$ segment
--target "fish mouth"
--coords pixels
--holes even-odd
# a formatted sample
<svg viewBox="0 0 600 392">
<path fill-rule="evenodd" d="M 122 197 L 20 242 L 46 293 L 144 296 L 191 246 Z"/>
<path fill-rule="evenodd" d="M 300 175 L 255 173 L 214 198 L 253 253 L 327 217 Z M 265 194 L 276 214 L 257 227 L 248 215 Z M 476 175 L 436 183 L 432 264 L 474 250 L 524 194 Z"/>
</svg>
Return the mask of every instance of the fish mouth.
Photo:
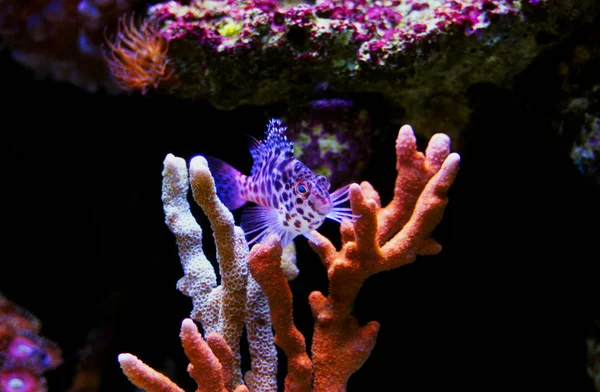
<svg viewBox="0 0 600 392">
<path fill-rule="evenodd" d="M 315 204 L 315 209 L 318 214 L 325 216 L 331 212 L 332 208 L 332 207 L 331 203 L 326 200 L 321 199 L 317 199 L 317 201 Z"/>
<path fill-rule="evenodd" d="M 324 206 L 320 208 L 317 208 L 317 212 L 321 215 L 325 216 L 331 212 L 331 207 L 329 206 Z"/>
</svg>

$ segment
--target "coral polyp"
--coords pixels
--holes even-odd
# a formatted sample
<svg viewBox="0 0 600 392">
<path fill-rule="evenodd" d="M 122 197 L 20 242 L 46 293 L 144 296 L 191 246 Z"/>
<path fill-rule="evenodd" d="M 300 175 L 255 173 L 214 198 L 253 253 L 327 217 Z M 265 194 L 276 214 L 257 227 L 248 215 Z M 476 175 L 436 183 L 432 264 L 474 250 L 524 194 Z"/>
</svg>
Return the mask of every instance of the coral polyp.
<svg viewBox="0 0 600 392">
<path fill-rule="evenodd" d="M 8 392 L 46 392 L 47 390 L 46 380 L 40 377 L 28 368 L 18 368 L 13 370 L 8 370 L 4 369 L 0 374 L 0 390 Z"/>
<path fill-rule="evenodd" d="M 62 351 L 55 343 L 39 335 L 41 324 L 37 318 L 26 310 L 5 298 L 0 292 L 0 392 L 47 392 L 46 379 L 42 376 L 46 371 L 54 369 L 62 363 Z"/>
<path fill-rule="evenodd" d="M 169 65 L 167 54 L 169 47 L 168 41 L 158 33 L 158 28 L 154 23 L 146 20 L 137 21 L 133 15 L 128 18 L 124 16 L 120 17 L 115 39 L 112 41 L 106 37 L 107 50 L 105 50 L 104 56 L 110 71 L 119 87 L 126 91 L 141 91 L 144 95 L 150 87 L 157 88 L 161 82 L 168 80 L 173 74 L 173 69 Z"/>
</svg>

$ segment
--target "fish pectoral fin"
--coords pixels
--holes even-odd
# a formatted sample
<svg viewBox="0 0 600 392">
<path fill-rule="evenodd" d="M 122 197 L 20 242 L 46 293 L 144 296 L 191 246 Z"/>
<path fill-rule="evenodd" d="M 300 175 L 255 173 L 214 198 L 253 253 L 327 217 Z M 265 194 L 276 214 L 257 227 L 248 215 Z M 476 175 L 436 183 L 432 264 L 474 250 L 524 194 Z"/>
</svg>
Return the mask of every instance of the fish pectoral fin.
<svg viewBox="0 0 600 392">
<path fill-rule="evenodd" d="M 248 207 L 243 210 L 241 218 L 241 226 L 246 236 L 249 245 L 255 242 L 261 242 L 261 240 L 270 234 L 276 234 L 280 240 L 283 236 L 285 231 L 279 219 L 277 210 L 269 207 L 259 206 L 254 206 L 252 207 Z"/>
</svg>

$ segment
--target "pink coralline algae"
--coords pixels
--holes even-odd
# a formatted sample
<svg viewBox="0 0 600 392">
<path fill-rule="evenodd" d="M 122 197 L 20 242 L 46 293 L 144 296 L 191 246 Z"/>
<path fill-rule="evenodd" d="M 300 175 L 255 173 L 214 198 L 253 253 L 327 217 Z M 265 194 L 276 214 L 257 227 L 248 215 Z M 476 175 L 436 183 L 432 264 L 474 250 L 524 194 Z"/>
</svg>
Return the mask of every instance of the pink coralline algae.
<svg viewBox="0 0 600 392">
<path fill-rule="evenodd" d="M 162 23 L 162 34 L 174 44 L 172 55 L 180 66 L 180 72 L 192 78 L 178 88 L 181 94 L 208 97 L 218 106 L 230 107 L 260 101 L 273 101 L 283 96 L 290 87 L 325 82 L 335 85 L 343 83 L 353 84 L 376 83 L 384 73 L 397 73 L 408 66 L 407 55 L 424 58 L 422 51 L 443 34 L 477 34 L 489 26 L 491 22 L 503 17 L 521 15 L 521 4 L 510 0 L 441 0 L 428 2 L 415 0 L 360 0 L 356 1 L 322 0 L 312 5 L 304 4 L 288 5 L 272 0 L 214 0 L 193 2 L 190 6 L 173 1 L 155 5 L 149 9 L 149 17 Z M 366 81 L 364 76 L 376 76 L 374 80 Z M 234 94 L 241 87 L 243 92 Z"/>
<path fill-rule="evenodd" d="M 465 95 L 470 86 L 479 83 L 494 83 L 505 87 L 543 51 L 567 38 L 577 28 L 590 23 L 600 14 L 600 2 L 595 0 L 355 0 L 278 1 L 274 0 L 187 0 L 162 2 L 138 0 L 0 0 L 0 35 L 13 57 L 39 75 L 69 82 L 92 91 L 100 87 L 117 88 L 117 75 L 111 75 L 102 57 L 103 29 L 107 27 L 107 37 L 114 39 L 118 16 L 131 13 L 136 3 L 136 15 L 159 27 L 159 34 L 170 44 L 165 59 L 173 68 L 173 83 L 157 84 L 158 92 L 183 98 L 207 100 L 218 109 L 232 109 L 244 105 L 268 105 L 292 100 L 306 102 L 313 100 L 315 87 L 326 83 L 339 94 L 378 94 L 391 112 L 406 113 L 400 121 L 411 123 L 418 129 L 443 129 L 452 136 L 466 123 L 469 113 Z"/>
<path fill-rule="evenodd" d="M 46 371 L 56 368 L 62 361 L 61 351 L 56 344 L 40 336 L 41 323 L 35 316 L 7 299 L 0 294 L 0 392 L 43 392 L 47 391 L 45 379 L 43 375 Z"/>
<path fill-rule="evenodd" d="M 167 94 L 196 99 L 206 99 L 219 109 L 231 109 L 245 104 L 264 105 L 286 101 L 291 97 L 303 96 L 310 100 L 315 88 L 324 82 L 340 93 L 376 93 L 381 95 L 392 109 L 402 109 L 419 128 L 451 130 L 464 123 L 468 115 L 464 95 L 470 85 L 482 82 L 503 83 L 524 69 L 536 55 L 568 34 L 570 24 L 584 23 L 597 15 L 600 8 L 596 0 L 584 0 L 575 4 L 567 0 L 546 1 L 522 0 L 318 0 L 313 4 L 282 3 L 272 0 L 204 0 L 184 4 L 172 1 L 150 6 L 147 16 L 160 24 L 162 35 L 170 41 L 169 55 L 180 83 L 165 90 Z"/>
</svg>

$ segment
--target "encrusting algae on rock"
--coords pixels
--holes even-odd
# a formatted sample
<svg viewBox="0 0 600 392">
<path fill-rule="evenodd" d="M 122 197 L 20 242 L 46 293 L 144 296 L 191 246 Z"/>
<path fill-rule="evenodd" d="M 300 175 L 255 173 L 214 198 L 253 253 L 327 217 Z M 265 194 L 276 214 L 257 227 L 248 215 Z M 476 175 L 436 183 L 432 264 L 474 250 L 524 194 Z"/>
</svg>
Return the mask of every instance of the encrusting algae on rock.
<svg viewBox="0 0 600 392">
<path fill-rule="evenodd" d="M 158 32 L 169 44 L 168 59 L 174 73 L 170 83 L 158 83 L 159 93 L 187 99 L 204 99 L 217 109 L 228 110 L 247 105 L 288 104 L 290 100 L 307 102 L 315 98 L 314 90 L 325 82 L 339 99 L 347 95 L 377 95 L 391 112 L 406 114 L 400 119 L 394 119 L 395 123 L 408 122 L 425 132 L 429 129 L 444 129 L 456 141 L 470 114 L 467 93 L 474 84 L 491 83 L 506 86 L 541 53 L 568 35 L 571 25 L 590 23 L 600 11 L 600 3 L 590 0 L 574 3 L 567 0 L 546 1 L 536 0 L 517 1 L 507 0 L 363 0 L 352 2 L 337 0 L 318 0 L 314 4 L 280 2 L 273 0 L 211 0 L 186 3 L 171 1 L 149 5 L 145 18 L 160 27 Z"/>
</svg>

